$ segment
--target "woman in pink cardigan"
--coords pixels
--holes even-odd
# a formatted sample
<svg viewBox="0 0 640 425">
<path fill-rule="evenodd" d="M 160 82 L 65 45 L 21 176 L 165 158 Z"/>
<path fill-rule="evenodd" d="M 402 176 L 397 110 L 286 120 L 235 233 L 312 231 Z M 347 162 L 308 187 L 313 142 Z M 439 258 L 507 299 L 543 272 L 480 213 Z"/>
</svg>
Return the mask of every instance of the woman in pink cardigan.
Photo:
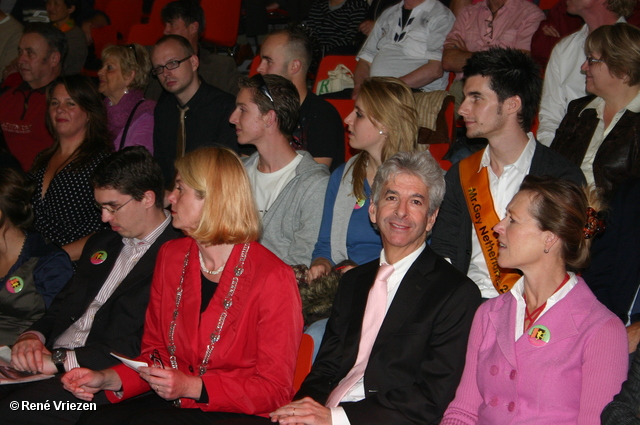
<svg viewBox="0 0 640 425">
<path fill-rule="evenodd" d="M 628 360 L 626 331 L 620 320 L 597 301 L 583 280 L 573 273 L 587 264 L 591 238 L 601 230 L 602 224 L 596 213 L 598 206 L 595 198 L 572 183 L 546 177 L 527 176 L 508 207 L 506 216 L 494 229 L 499 235 L 499 265 L 503 268 L 520 269 L 523 275 L 510 291 L 483 304 L 476 313 L 470 336 L 464 373 L 455 398 L 445 412 L 442 424 L 502 424 L 579 425 L 600 424 L 600 414 L 606 404 L 618 393 L 626 375 Z"/>
</svg>

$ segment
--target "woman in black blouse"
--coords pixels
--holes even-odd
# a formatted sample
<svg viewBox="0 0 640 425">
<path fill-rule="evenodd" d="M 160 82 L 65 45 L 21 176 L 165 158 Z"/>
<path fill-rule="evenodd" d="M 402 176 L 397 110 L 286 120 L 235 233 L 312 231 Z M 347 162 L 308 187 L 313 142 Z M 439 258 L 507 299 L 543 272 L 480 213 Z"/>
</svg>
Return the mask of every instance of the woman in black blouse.
<svg viewBox="0 0 640 425">
<path fill-rule="evenodd" d="M 35 181 L 36 187 L 32 199 L 35 216 L 35 228 L 47 239 L 63 247 L 73 260 L 77 260 L 89 235 L 104 228 L 99 211 L 94 205 L 93 190 L 89 182 L 89 178 L 94 169 L 113 149 L 107 126 L 106 110 L 99 93 L 87 77 L 79 76 L 67 76 L 56 79 L 47 90 L 48 113 L 46 117 L 47 126 L 54 138 L 54 144 L 39 154 L 29 172 L 29 178 Z"/>
</svg>

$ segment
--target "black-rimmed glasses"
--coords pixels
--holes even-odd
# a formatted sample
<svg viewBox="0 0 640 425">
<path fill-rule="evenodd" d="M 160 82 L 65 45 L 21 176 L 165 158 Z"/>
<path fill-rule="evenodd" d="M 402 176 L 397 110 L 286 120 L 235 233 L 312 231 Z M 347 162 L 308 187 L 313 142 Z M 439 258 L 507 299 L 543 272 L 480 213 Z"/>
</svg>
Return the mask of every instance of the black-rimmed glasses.
<svg viewBox="0 0 640 425">
<path fill-rule="evenodd" d="M 154 349 L 152 353 L 150 355 L 150 359 L 153 363 L 153 367 L 156 368 L 164 369 L 164 365 L 161 357 L 159 353 L 158 349 Z"/>
<path fill-rule="evenodd" d="M 258 90 L 268 98 L 271 103 L 274 107 L 275 109 L 275 103 L 264 78 L 261 74 L 256 74 L 253 78 L 255 79 L 258 84 Z"/>
<path fill-rule="evenodd" d="M 191 56 L 188 56 L 183 59 L 179 60 L 175 60 L 167 62 L 165 65 L 160 65 L 155 67 L 151 69 L 151 74 L 155 76 L 158 76 L 164 73 L 165 67 L 168 71 L 169 70 L 177 69 L 180 65 L 182 63 L 187 60 L 191 58 Z"/>
<path fill-rule="evenodd" d="M 98 201 L 94 202 L 97 209 L 101 212 L 104 210 L 111 214 L 115 214 L 130 202 L 134 199 L 133 197 L 123 204 L 115 208 L 110 205 L 103 205 L 97 202 Z"/>
</svg>

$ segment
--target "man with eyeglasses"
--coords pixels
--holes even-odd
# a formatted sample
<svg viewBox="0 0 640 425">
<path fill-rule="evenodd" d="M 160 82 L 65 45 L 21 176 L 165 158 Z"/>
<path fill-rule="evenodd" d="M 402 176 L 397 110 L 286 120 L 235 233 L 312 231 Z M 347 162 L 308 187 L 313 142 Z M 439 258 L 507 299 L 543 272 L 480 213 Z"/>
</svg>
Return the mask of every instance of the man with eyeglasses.
<svg viewBox="0 0 640 425">
<path fill-rule="evenodd" d="M 491 47 L 513 48 L 529 53 L 531 49 L 531 40 L 541 21 L 545 19 L 545 15 L 539 7 L 527 0 L 484 0 L 478 3 L 467 6 L 461 11 L 445 41 L 442 59 L 442 66 L 445 71 L 456 72 L 456 79 L 449 89 L 450 93 L 454 95 L 456 113 L 464 97 L 462 93 L 462 69 L 468 59 L 474 52 L 487 50 Z"/>
<path fill-rule="evenodd" d="M 199 60 L 188 40 L 178 35 L 167 35 L 159 39 L 152 52 L 152 74 L 157 77 L 165 91 L 158 101 L 154 113 L 154 156 L 161 166 L 166 187 L 172 187 L 174 175 L 174 161 L 188 152 L 204 146 L 224 146 L 238 152 L 238 145 L 233 129 L 228 120 L 234 106 L 234 96 L 206 83 L 198 75 Z"/>
<path fill-rule="evenodd" d="M 82 412 L 54 409 L 35 411 L 10 409 L 10 400 L 27 400 L 34 403 L 41 402 L 78 402 L 72 395 L 64 390 L 59 380 L 63 373 L 75 367 L 85 367 L 100 370 L 120 363 L 109 353 L 113 352 L 133 358 L 139 355 L 145 314 L 156 256 L 161 245 L 183 235 L 170 225 L 170 215 L 162 209 L 163 183 L 159 166 L 145 148 L 138 146 L 123 149 L 104 160 L 96 169 L 92 178 L 97 208 L 102 211 L 102 220 L 110 224 L 112 230 L 95 234 L 87 241 L 72 279 L 55 299 L 46 314 L 20 336 L 12 349 L 12 366 L 19 370 L 50 375 L 57 374 L 54 378 L 31 383 L 0 386 L 0 413 L 3 423 L 58 424 L 74 424 Z M 106 396 L 93 399 L 98 403 L 108 403 Z"/>
<path fill-rule="evenodd" d="M 235 126 L 238 142 L 242 145 L 253 144 L 258 150 L 244 161 L 262 220 L 263 230 L 260 242 L 288 265 L 304 264 L 309 267 L 313 250 L 319 232 L 326 189 L 329 178 L 328 167 L 318 164 L 307 151 L 295 151 L 290 142 L 297 123 L 299 104 L 298 91 L 292 82 L 281 76 L 257 74 L 250 79 L 241 80 L 235 109 L 229 120 Z"/>
</svg>

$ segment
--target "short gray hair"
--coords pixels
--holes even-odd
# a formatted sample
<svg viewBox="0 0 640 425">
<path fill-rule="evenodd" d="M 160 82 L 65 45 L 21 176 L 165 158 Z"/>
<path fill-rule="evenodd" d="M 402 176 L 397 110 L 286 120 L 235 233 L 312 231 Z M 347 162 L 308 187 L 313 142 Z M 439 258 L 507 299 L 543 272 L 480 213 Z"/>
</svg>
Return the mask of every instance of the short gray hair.
<svg viewBox="0 0 640 425">
<path fill-rule="evenodd" d="M 377 207 L 381 194 L 382 188 L 396 175 L 404 173 L 416 176 L 427 186 L 429 199 L 429 215 L 434 214 L 441 204 L 443 200 L 446 187 L 443 172 L 436 161 L 428 151 L 422 152 L 399 152 L 388 159 L 380 166 L 375 176 L 371 191 L 371 195 L 372 203 Z"/>
</svg>

